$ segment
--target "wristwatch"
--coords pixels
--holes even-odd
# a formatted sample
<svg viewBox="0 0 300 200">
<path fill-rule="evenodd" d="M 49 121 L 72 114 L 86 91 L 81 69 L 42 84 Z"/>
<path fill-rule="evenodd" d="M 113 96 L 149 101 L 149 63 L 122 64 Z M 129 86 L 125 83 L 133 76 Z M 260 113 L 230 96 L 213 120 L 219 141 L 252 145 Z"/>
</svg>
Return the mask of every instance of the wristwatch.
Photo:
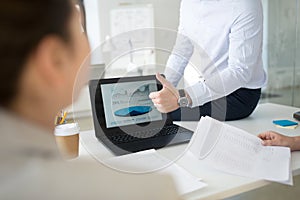
<svg viewBox="0 0 300 200">
<path fill-rule="evenodd" d="M 179 95 L 178 103 L 179 107 L 187 107 L 189 105 L 189 101 L 184 90 L 182 89 L 180 89 L 179 91 L 178 89 Z"/>
</svg>

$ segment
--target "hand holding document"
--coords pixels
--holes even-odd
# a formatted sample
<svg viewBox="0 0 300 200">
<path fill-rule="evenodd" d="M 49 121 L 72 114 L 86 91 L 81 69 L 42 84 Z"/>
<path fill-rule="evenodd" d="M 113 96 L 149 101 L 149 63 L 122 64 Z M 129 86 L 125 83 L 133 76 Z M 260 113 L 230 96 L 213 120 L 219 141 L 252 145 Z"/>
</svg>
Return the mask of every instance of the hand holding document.
<svg viewBox="0 0 300 200">
<path fill-rule="evenodd" d="M 200 160 L 206 161 L 215 168 L 228 173 L 242 176 L 262 179 L 279 182 L 287 184 L 292 184 L 290 165 L 291 154 L 289 148 L 285 147 L 266 147 L 261 144 L 261 139 L 242 130 L 218 121 L 208 117 L 202 117 L 200 121 L 190 144 L 190 151 Z"/>
</svg>

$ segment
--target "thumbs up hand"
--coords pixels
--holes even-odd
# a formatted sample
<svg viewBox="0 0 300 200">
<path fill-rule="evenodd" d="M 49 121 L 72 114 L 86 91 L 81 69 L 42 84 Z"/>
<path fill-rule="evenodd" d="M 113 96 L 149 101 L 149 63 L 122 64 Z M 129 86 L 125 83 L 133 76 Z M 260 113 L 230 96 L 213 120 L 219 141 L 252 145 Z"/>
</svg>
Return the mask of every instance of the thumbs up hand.
<svg viewBox="0 0 300 200">
<path fill-rule="evenodd" d="M 171 112 L 179 108 L 178 102 L 179 96 L 178 90 L 169 82 L 162 76 L 158 73 L 157 72 L 156 77 L 161 84 L 163 85 L 163 89 L 159 91 L 150 93 L 149 98 L 151 99 L 155 106 L 160 112 L 165 113 Z"/>
</svg>

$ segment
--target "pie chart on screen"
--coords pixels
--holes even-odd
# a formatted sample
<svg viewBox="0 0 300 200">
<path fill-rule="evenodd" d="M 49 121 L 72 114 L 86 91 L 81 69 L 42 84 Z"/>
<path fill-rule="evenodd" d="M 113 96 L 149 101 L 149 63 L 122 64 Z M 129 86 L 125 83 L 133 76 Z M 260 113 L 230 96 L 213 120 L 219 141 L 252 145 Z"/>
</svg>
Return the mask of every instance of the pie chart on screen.
<svg viewBox="0 0 300 200">
<path fill-rule="evenodd" d="M 152 108 L 149 106 L 131 106 L 133 107 L 123 108 L 114 112 L 115 115 L 121 117 L 126 117 L 137 116 L 142 115 L 148 113 L 152 111 Z"/>
</svg>

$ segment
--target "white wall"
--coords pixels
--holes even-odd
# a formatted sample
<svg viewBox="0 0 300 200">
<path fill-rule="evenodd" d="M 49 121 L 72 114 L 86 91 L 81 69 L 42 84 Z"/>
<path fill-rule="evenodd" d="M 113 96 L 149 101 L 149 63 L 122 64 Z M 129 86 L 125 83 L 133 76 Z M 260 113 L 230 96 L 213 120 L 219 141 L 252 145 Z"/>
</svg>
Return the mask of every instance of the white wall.
<svg viewBox="0 0 300 200">
<path fill-rule="evenodd" d="M 99 12 L 95 13 L 87 13 L 88 18 L 87 25 L 91 31 L 89 32 L 89 36 L 97 43 L 102 43 L 107 35 L 111 35 L 110 18 L 110 11 L 113 9 L 119 8 L 123 6 L 135 6 L 149 4 L 153 4 L 154 18 L 154 27 L 164 28 L 176 31 L 178 26 L 179 16 L 179 12 L 180 4 L 181 0 L 85 0 L 88 4 L 87 10 L 89 10 L 96 6 Z M 74 111 L 78 115 L 83 116 L 91 114 L 90 109 L 91 109 L 89 97 L 89 92 L 87 86 L 82 92 L 78 100 L 74 103 L 75 104 L 67 109 L 70 111 Z M 104 69 L 104 65 L 91 65 L 91 77 L 96 78 L 100 77 L 102 72 Z M 168 55 L 163 53 L 157 52 L 155 56 L 156 62 L 163 64 L 168 60 Z M 166 46 L 170 46 L 173 42 L 169 38 L 157 37 L 155 42 L 161 44 L 165 42 L 168 43 Z M 164 71 L 163 66 L 157 69 L 159 71 Z M 95 43 L 91 48 L 96 48 Z M 117 70 L 115 73 L 117 74 L 121 70 Z M 97 19 L 93 18 L 98 15 Z"/>
</svg>

